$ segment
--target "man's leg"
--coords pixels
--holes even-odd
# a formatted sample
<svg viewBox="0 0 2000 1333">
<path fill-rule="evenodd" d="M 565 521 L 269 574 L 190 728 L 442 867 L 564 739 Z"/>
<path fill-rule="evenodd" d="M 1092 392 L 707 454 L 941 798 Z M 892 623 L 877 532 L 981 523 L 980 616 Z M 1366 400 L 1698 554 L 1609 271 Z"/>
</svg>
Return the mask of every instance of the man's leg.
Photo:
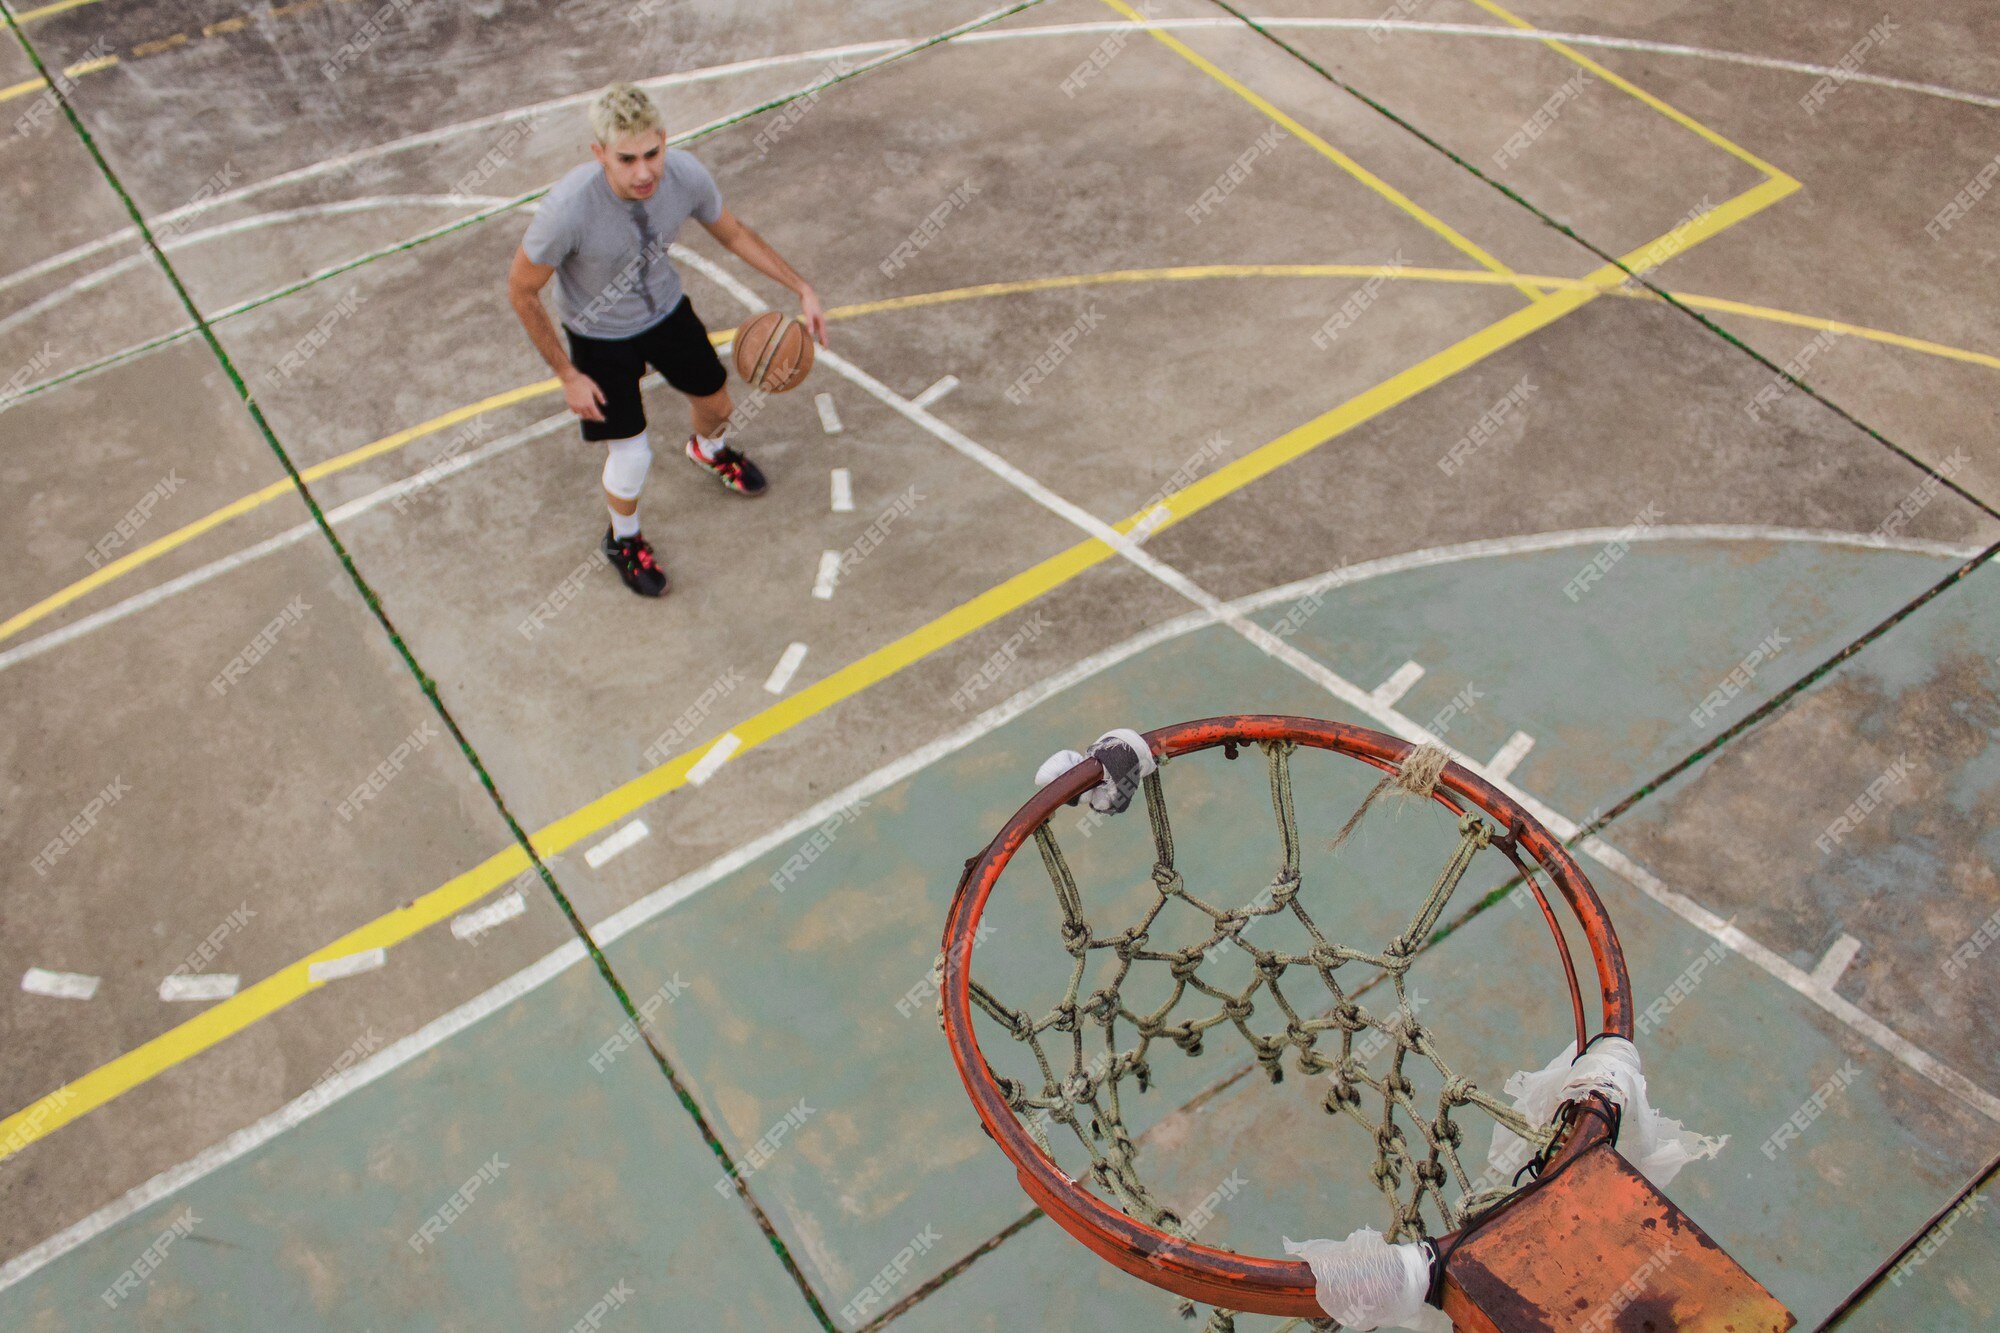
<svg viewBox="0 0 2000 1333">
<path fill-rule="evenodd" d="M 726 434 L 733 409 L 733 399 L 725 386 L 714 393 L 699 397 L 689 396 L 689 402 L 693 431 L 704 456 L 711 459 L 724 447 Z"/>
<path fill-rule="evenodd" d="M 667 590 L 667 578 L 639 530 L 638 501 L 652 458 L 639 382 L 644 369 L 644 355 L 636 340 L 591 339 L 569 332 L 572 362 L 597 384 L 603 398 L 602 421 L 583 421 L 582 430 L 585 440 L 602 442 L 607 450 L 601 481 L 611 521 L 602 546 L 606 557 L 616 566 L 628 587 L 644 596 L 660 596 Z"/>
<path fill-rule="evenodd" d="M 671 313 L 646 335 L 647 356 L 671 385 L 689 399 L 693 429 L 685 450 L 690 460 L 711 473 L 732 491 L 749 496 L 762 494 L 766 483 L 757 466 L 728 444 L 726 434 L 734 404 L 728 391 L 726 373 L 704 326 L 685 297 Z"/>
<path fill-rule="evenodd" d="M 637 515 L 638 501 L 653 456 L 648 433 L 642 430 L 638 435 L 624 439 L 606 440 L 607 455 L 602 477 L 606 501 L 611 517 L 611 529 L 614 540 L 639 536 L 640 525 Z"/>
</svg>

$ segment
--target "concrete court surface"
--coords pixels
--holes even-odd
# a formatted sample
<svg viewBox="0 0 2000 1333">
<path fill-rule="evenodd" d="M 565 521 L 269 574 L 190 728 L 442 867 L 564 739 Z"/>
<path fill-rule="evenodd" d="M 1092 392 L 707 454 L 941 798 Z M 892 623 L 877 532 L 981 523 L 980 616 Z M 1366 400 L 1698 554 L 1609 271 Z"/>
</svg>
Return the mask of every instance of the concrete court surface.
<svg viewBox="0 0 2000 1333">
<path fill-rule="evenodd" d="M 0 285 L 5 880 L 0 1015 L 0 1327 L 863 1327 L 1169 1327 L 1173 1305 L 1035 1219 L 963 1098 L 920 992 L 959 866 L 1022 799 L 1039 758 L 1116 726 L 1259 708 L 1431 729 L 1579 825 L 1612 812 L 1590 872 L 1622 930 L 1642 1004 L 1713 948 L 1725 961 L 1642 1045 L 1661 1105 L 1731 1146 L 1671 1191 L 1811 1328 L 1866 1288 L 1843 1327 L 1993 1328 L 1993 1220 L 1974 1204 L 2000 1138 L 1993 930 L 2000 461 L 1989 440 L 2000 339 L 1984 278 L 2000 224 L 1978 202 L 2000 87 L 1983 12 L 1812 5 L 1504 9 L 1464 0 L 1223 8 L 1194 0 L 1148 5 L 1151 33 L 1108 5 L 416 4 L 379 10 L 345 0 L 259 8 L 98 2 L 14 16 L 0 68 L 10 247 Z M 613 75 L 646 79 L 738 211 L 808 273 L 836 314 L 832 350 L 802 392 L 747 404 L 739 434 L 775 484 L 751 509 L 660 450 L 644 511 L 677 588 L 642 608 L 595 562 L 596 472 L 499 293 L 533 193 L 579 158 L 586 95 Z M 1177 1115 L 1205 1074 L 1168 1074 L 1143 1118 L 1176 1130 L 1158 1163 L 1173 1198 L 1246 1168 L 1215 1237 L 1246 1251 L 1354 1224 L 1337 1139 L 1323 1180 L 1292 1168 L 1324 1120 L 1298 1089 L 1247 1086 Z M 1547 979 L 1501 966 L 1548 948 L 1503 900 L 1436 947 L 1457 1038 L 1489 1079 L 1553 1054 Z M 690 227 L 682 272 L 712 330 L 782 295 Z M 1366 697 L 1360 709 L 1211 620 L 1231 600 Z M 1043 975 L 1054 928 L 1029 906 L 981 960 L 1026 982 Z M 1385 886 L 1429 872 L 1421 835 L 1396 825 L 1352 853 Z M 1211 830 L 1215 871 L 1269 854 L 1253 803 Z M 1836 1071 L 1860 1071 L 1788 1151 L 1759 1148 Z M 1358 932 L 1393 931 L 1402 903 L 1389 889 L 1351 904 Z M 703 783 L 689 769 L 725 734 L 742 746 Z M 856 1299 L 905 1249 L 915 1255 L 881 1302 Z M 824 551 L 847 553 L 831 599 L 811 595 Z M 664 443 L 683 409 L 660 388 L 647 400 Z M 173 973 L 210 977 L 198 999 L 161 998 Z M 853 510 L 828 505 L 832 468 L 851 475 Z M 807 654 L 789 681 L 765 683 L 792 643 Z"/>
</svg>

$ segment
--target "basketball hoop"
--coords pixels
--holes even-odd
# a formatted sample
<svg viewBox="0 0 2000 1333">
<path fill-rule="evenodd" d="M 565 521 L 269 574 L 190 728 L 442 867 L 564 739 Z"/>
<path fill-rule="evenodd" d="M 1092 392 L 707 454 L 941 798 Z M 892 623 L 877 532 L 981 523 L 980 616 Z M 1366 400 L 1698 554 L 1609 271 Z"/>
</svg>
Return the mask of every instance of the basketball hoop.
<svg viewBox="0 0 2000 1333">
<path fill-rule="evenodd" d="M 1049 820 L 1100 784 L 1106 772 L 1088 758 L 1039 790 L 968 865 L 952 905 L 944 939 L 941 999 L 943 1025 L 959 1072 L 983 1126 L 1011 1161 L 1027 1194 L 1065 1230 L 1120 1269 L 1184 1298 L 1223 1310 L 1324 1320 L 1308 1263 L 1235 1254 L 1174 1233 L 1178 1220 L 1147 1195 L 1115 1104 L 1099 1095 L 1134 1072 L 1145 1087 L 1144 1047 L 1159 1038 L 1198 1054 L 1202 1033 L 1227 1021 L 1243 1033 L 1265 1072 L 1277 1082 L 1287 1057 L 1300 1072 L 1333 1074 L 1328 1111 L 1351 1111 L 1364 1083 L 1411 1117 L 1425 1143 L 1381 1148 L 1378 1158 L 1398 1186 L 1384 1185 L 1398 1216 L 1392 1229 L 1449 1254 L 1460 1231 L 1427 1237 L 1421 1211 L 1428 1206 L 1461 1229 L 1473 1213 L 1467 1174 L 1457 1160 L 1456 1107 L 1483 1110 L 1540 1148 L 1533 1167 L 1546 1175 L 1610 1141 L 1615 1112 L 1563 1115 L 1554 1128 L 1509 1124 L 1512 1108 L 1451 1074 L 1405 1001 L 1400 1019 L 1382 1020 L 1353 1003 L 1332 972 L 1354 961 L 1390 974 L 1401 1002 L 1403 970 L 1422 948 L 1474 854 L 1498 850 L 1538 901 L 1555 943 L 1580 1051 L 1596 1036 L 1632 1037 L 1634 1009 L 1626 967 L 1611 921 L 1586 877 L 1561 843 L 1512 798 L 1429 748 L 1409 743 L 1368 729 L 1302 717 L 1242 715 L 1186 723 L 1149 732 L 1144 738 L 1161 765 L 1199 751 L 1259 748 L 1267 759 L 1285 859 L 1270 908 L 1222 913 L 1194 900 L 1218 925 L 1209 942 L 1168 955 L 1147 950 L 1143 929 L 1100 937 L 1087 923 Z M 1461 845 L 1409 927 L 1378 953 L 1326 941 L 1300 902 L 1298 834 L 1290 796 L 1290 756 L 1297 750 L 1331 751 L 1387 773 L 1340 836 L 1345 839 L 1380 791 L 1395 784 L 1442 806 L 1459 819 Z M 1111 950 L 1124 963 L 1113 986 L 1079 1002 L 1077 981 L 1052 1018 L 1036 1019 L 1010 1009 L 971 975 L 973 948 L 989 898 L 1013 856 L 1032 840 L 1038 844 L 1064 910 L 1064 947 L 1080 962 L 1096 949 Z M 1178 961 L 1181 982 L 1222 939 L 1253 954 L 1260 976 L 1241 994 L 1193 988 L 1225 1002 L 1219 1017 L 1169 1024 L 1124 1008 L 1116 991 L 1131 965 Z M 1038 1096 L 989 1067 L 974 1027 L 975 1006 L 1028 1042 L 1044 1031 L 1102 1031 L 1110 1062 L 1099 1074 L 1079 1068 Z M 1438 1116 L 1417 1113 L 1399 1071 L 1374 1081 L 1352 1058 L 1352 1036 L 1372 1029 L 1398 1042 L 1394 1072 L 1407 1054 L 1430 1058 L 1447 1077 Z M 1247 1022 L 1261 992 L 1278 995 L 1276 977 L 1290 966 L 1316 973 L 1335 997 L 1330 1016 L 1303 1021 L 1294 1014 L 1280 1033 L 1257 1034 Z M 1023 1123 L 1023 1109 L 1053 1104 L 1091 1151 L 1093 1168 L 1076 1181 L 1055 1162 L 1039 1130 Z M 1265 950 L 1240 937 L 1248 917 L 1291 911 L 1320 943 L 1304 955 Z M 1144 801 L 1155 832 L 1155 883 L 1164 897 L 1181 895 L 1160 774 L 1144 777 Z M 1562 903 L 1589 946 L 1595 970 L 1595 998 L 1587 1005 L 1555 905 Z M 1116 1050 L 1120 1024 L 1142 1033 L 1138 1056 Z M 1090 1113 L 1095 1144 L 1055 1097 Z M 1481 1228 L 1507 1205 L 1488 1200 L 1476 1207 Z M 1447 1270 L 1443 1300 L 1448 1314 L 1461 1299 Z M 1336 1034 L 1342 1048 L 1337 1058 L 1316 1046 Z M 1449 1176 L 1463 1192 L 1454 1202 L 1443 1191 Z M 1406 1206 L 1396 1189 L 1406 1181 L 1413 1191 Z"/>
</svg>

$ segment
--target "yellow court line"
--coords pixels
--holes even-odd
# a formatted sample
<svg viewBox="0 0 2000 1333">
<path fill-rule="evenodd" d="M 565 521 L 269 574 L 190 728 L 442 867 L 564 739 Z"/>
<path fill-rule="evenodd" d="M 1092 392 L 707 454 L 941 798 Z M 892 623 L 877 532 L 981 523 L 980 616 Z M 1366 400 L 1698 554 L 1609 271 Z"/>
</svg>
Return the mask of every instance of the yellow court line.
<svg viewBox="0 0 2000 1333">
<path fill-rule="evenodd" d="M 1461 233 L 1271 103 L 1170 34 L 1148 24 L 1144 15 L 1123 0 L 1102 0 L 1108 6 L 1144 27 L 1149 34 L 1275 121 L 1284 128 L 1483 267 L 1514 278 L 1514 271 Z M 1543 294 L 1525 281 L 1513 284 L 1531 301 L 1543 300 Z"/>
<path fill-rule="evenodd" d="M 102 0 L 56 0 L 56 4 L 46 4 L 37 10 L 28 10 L 14 16 L 14 22 L 21 24 L 32 24 L 36 18 L 51 18 L 57 14 L 67 14 L 72 10 L 79 10 L 88 4 L 102 4 Z"/>
<path fill-rule="evenodd" d="M 282 971 L 0 1120 L 0 1160 L 314 990 L 308 973 L 311 962 L 394 944 L 462 909 L 527 866 L 519 846 L 511 846 L 412 903 L 358 929 Z M 1156 531 L 1182 519 L 1580 308 L 1625 281 L 1625 269 L 1609 264 L 1575 284 L 1476 332 L 1117 525 L 1127 534 L 1143 520 Z M 1093 537 L 1051 557 L 730 729 L 740 742 L 738 753 L 778 735 L 1067 582 L 1112 556 L 1111 547 Z M 552 856 L 686 783 L 688 771 L 712 743 L 690 750 L 535 832 L 529 840 L 540 855 Z M 1790 192 L 1769 181 L 1679 229 L 1683 249 L 1718 233 Z"/>
<path fill-rule="evenodd" d="M 1837 320 L 1801 314 L 1730 300 L 1673 291 L 1674 299 L 1693 308 L 1719 313 L 1727 313 L 1799 327 L 1831 332 L 1931 355 L 2000 370 L 2000 357 Z"/>
<path fill-rule="evenodd" d="M 14 16 L 14 22 L 21 24 L 32 24 L 36 18 L 51 18 L 56 14 L 67 14 L 72 10 L 79 10 L 88 4 L 100 4 L 101 0 L 56 0 L 56 4 L 46 4 L 37 10 L 25 10 Z"/>
<path fill-rule="evenodd" d="M 1120 270 L 1099 273 L 1012 280 L 882 299 L 843 306 L 827 312 L 829 317 L 849 318 L 979 298 L 1111 284 L 1168 282 L 1243 277 L 1368 278 L 1372 277 L 1473 285 L 1513 285 L 1520 275 L 1479 270 L 1446 269 L 1385 265 L 1337 264 L 1208 264 Z M 1526 280 L 1538 286 L 1559 287 L 1577 284 L 1580 280 L 1526 274 Z"/>
<path fill-rule="evenodd" d="M 1770 177 L 1791 179 L 1786 173 L 1655 96 L 1638 87 L 1584 54 L 1554 38 L 1542 38 L 1542 43 L 1676 123 Z M 1471 0 L 1477 6 L 1515 28 L 1534 32 L 1533 24 L 1514 15 L 1493 0 Z"/>
<path fill-rule="evenodd" d="M 1214 264 L 1135 269 L 998 282 L 915 294 L 837 307 L 826 312 L 834 320 L 947 304 L 965 300 L 1102 285 L 1171 282 L 1255 277 L 1340 278 L 1392 277 L 1397 280 L 1480 286 L 1512 285 L 1510 277 L 1485 271 L 1335 264 Z M 1667 290 L 1668 298 L 1692 308 L 1810 329 L 1829 331 L 1897 348 L 2000 370 L 1999 356 L 1847 322 L 1680 290 Z M 1589 286 L 1587 279 L 1523 273 L 1525 280 L 1553 292 Z M 1651 289 L 1627 284 L 1604 294 L 1626 299 L 1658 302 L 1662 297 Z M 1799 187 L 1787 178 L 1781 178 L 1768 189 L 1779 198 Z M 1650 245 L 1636 255 L 1635 268 L 1653 256 Z"/>
<path fill-rule="evenodd" d="M 65 78 L 74 79 L 119 64 L 120 56 L 108 55 L 76 63 L 64 68 L 61 72 Z M 0 89 L 0 103 L 44 90 L 50 86 L 49 81 L 39 77 Z"/>
</svg>

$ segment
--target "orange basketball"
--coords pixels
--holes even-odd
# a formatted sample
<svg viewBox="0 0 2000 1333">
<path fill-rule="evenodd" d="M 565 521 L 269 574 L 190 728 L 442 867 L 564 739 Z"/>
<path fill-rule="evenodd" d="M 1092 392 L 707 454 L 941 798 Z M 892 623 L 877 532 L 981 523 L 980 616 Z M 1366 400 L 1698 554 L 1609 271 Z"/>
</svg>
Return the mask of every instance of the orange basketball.
<svg viewBox="0 0 2000 1333">
<path fill-rule="evenodd" d="M 764 392 L 779 393 L 790 390 L 803 381 L 813 365 L 813 342 L 804 324 L 797 319 L 768 311 L 752 318 L 739 329 L 734 338 L 734 360 L 739 376 Z"/>
</svg>

